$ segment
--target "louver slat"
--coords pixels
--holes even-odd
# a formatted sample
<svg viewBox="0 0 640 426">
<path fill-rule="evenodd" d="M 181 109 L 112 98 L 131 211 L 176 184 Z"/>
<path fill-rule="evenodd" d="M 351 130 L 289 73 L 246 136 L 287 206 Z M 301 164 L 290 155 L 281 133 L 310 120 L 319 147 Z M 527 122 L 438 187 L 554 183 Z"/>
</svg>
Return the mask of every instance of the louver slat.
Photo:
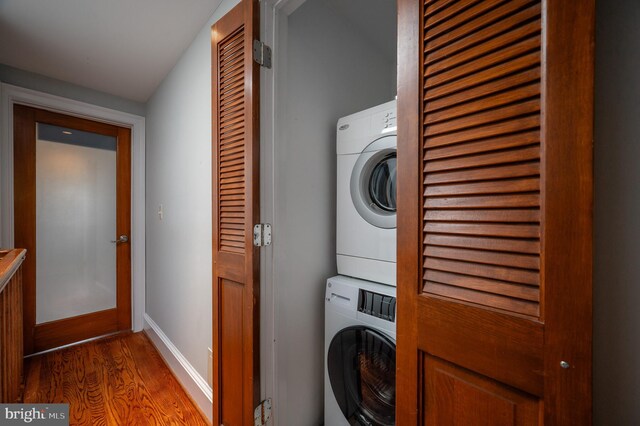
<svg viewBox="0 0 640 426">
<path fill-rule="evenodd" d="M 219 81 L 218 116 L 219 124 L 218 129 L 219 148 L 218 153 L 219 163 L 218 170 L 219 222 L 219 250 L 229 252 L 241 254 L 245 252 L 245 200 L 246 191 L 245 170 L 245 143 L 244 66 L 244 32 L 243 27 L 218 44 Z"/>
<path fill-rule="evenodd" d="M 424 25 L 423 88 L 423 292 L 532 317 L 539 317 L 540 287 L 540 96 L 541 8 L 538 2 L 522 0 L 508 2 L 497 1 L 435 2 L 426 5 Z"/>
</svg>

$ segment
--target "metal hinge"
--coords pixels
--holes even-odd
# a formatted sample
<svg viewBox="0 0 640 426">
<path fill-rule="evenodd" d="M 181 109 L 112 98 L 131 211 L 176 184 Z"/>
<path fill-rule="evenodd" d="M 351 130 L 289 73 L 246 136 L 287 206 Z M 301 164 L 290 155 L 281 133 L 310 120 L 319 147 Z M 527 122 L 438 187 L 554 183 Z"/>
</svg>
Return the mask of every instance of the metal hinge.
<svg viewBox="0 0 640 426">
<path fill-rule="evenodd" d="M 272 400 L 269 398 L 260 403 L 254 410 L 254 426 L 262 426 L 267 424 L 271 417 Z"/>
<path fill-rule="evenodd" d="M 255 224 L 253 231 L 253 242 L 254 246 L 258 247 L 262 247 L 271 245 L 271 224 Z"/>
<path fill-rule="evenodd" d="M 254 40 L 253 45 L 253 57 L 255 62 L 262 66 L 266 68 L 271 69 L 271 60 L 272 52 L 271 48 L 262 42 L 258 40 Z"/>
</svg>

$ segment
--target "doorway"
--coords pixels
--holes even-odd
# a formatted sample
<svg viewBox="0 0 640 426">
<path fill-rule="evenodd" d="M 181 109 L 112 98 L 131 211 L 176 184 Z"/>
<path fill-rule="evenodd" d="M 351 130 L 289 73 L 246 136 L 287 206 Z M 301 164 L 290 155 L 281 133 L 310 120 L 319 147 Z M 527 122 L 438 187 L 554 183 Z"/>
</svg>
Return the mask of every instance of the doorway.
<svg viewBox="0 0 640 426">
<path fill-rule="evenodd" d="M 15 104 L 14 109 L 14 203 L 15 245 L 27 248 L 30 255 L 24 266 L 25 294 L 24 302 L 25 354 L 35 353 L 114 332 L 131 329 L 131 133 L 130 129 Z"/>
<path fill-rule="evenodd" d="M 355 162 L 364 147 L 338 158 L 338 133 L 350 133 L 338 130 L 338 120 L 373 108 L 392 109 L 396 92 L 396 2 L 392 0 L 333 1 L 313 0 L 273 1 L 267 3 L 263 40 L 274 49 L 273 69 L 264 71 L 261 82 L 263 90 L 261 117 L 263 128 L 261 139 L 261 218 L 273 226 L 273 244 L 262 251 L 261 278 L 261 366 L 264 397 L 272 397 L 272 414 L 276 424 L 330 424 L 324 413 L 325 388 L 330 386 L 325 375 L 325 307 L 324 298 L 327 279 L 337 275 L 340 268 L 336 259 L 338 239 L 346 234 L 336 232 L 338 221 L 336 211 L 342 201 L 352 203 L 348 185 L 338 184 L 338 176 L 346 176 L 338 164 L 343 159 Z M 349 213 L 358 214 L 351 203 Z M 372 281 L 382 282 L 378 274 Z M 352 122 L 351 129 L 358 127 Z"/>
</svg>

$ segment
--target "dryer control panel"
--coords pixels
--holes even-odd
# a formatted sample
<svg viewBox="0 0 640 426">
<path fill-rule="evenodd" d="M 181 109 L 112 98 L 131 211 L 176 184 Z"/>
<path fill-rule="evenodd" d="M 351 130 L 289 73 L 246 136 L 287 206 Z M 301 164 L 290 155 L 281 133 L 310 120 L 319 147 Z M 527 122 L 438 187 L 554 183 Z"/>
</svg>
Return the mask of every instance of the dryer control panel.
<svg viewBox="0 0 640 426">
<path fill-rule="evenodd" d="M 396 297 L 376 293 L 368 290 L 360 289 L 359 291 L 358 304 L 358 311 L 379 318 L 389 321 L 395 322 L 396 301 Z"/>
</svg>

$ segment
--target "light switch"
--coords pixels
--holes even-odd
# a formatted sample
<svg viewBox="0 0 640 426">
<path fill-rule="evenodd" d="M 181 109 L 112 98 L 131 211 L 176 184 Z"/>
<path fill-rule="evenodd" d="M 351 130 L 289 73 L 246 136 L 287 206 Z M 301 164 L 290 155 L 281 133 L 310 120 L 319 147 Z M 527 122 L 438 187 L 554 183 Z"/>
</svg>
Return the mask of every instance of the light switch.
<svg viewBox="0 0 640 426">
<path fill-rule="evenodd" d="M 161 205 L 160 203 L 158 207 L 158 212 L 157 212 L 159 220 L 161 220 L 162 221 L 164 216 L 163 207 L 162 203 Z"/>
</svg>

